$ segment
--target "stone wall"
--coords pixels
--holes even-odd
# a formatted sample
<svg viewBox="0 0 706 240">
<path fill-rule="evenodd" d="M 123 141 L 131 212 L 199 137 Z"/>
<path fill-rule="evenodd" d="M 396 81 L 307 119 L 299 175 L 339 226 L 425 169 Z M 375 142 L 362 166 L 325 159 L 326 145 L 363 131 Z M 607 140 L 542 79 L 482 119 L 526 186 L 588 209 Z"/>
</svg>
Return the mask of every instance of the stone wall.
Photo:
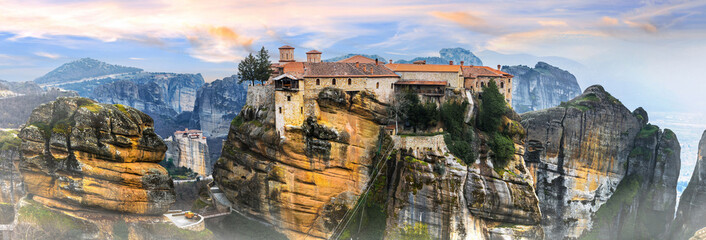
<svg viewBox="0 0 706 240">
<path fill-rule="evenodd" d="M 397 77 L 386 77 L 384 78 L 372 78 L 368 79 L 365 88 L 371 91 L 376 94 L 378 100 L 382 102 L 388 103 L 390 102 L 394 92 L 394 83 L 401 79 Z"/>
<path fill-rule="evenodd" d="M 502 77 L 484 77 L 480 76 L 479 78 L 473 79 L 469 78 L 464 80 L 464 87 L 472 90 L 475 92 L 482 92 L 482 86 L 487 85 L 490 80 L 494 80 L 500 92 L 505 98 L 508 103 L 512 104 L 512 78 Z"/>
<path fill-rule="evenodd" d="M 445 142 L 442 134 L 434 136 L 412 136 L 396 135 L 392 136 L 393 141 L 397 149 L 403 149 L 408 151 L 408 154 L 412 154 L 414 157 L 421 158 L 423 154 L 421 153 L 430 151 L 438 155 L 443 155 L 444 152 L 447 152 Z"/>
<path fill-rule="evenodd" d="M 268 107 L 268 105 L 273 108 L 274 100 L 274 85 L 257 85 L 255 86 L 248 86 L 247 92 L 247 96 L 246 105 L 253 107 Z"/>
<path fill-rule="evenodd" d="M 275 115 L 276 125 L 278 133 L 283 133 L 285 125 L 301 126 L 304 120 L 304 100 L 302 91 L 275 91 Z"/>
<path fill-rule="evenodd" d="M 404 81 L 447 81 L 450 87 L 455 88 L 463 88 L 463 78 L 459 67 L 459 72 L 398 72 Z"/>
</svg>

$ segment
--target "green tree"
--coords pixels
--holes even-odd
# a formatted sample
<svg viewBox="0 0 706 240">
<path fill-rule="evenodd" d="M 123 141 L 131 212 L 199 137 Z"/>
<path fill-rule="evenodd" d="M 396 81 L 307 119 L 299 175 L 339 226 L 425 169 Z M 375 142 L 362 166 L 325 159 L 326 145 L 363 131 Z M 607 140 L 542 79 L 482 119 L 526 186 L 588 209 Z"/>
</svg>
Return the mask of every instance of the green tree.
<svg viewBox="0 0 706 240">
<path fill-rule="evenodd" d="M 481 129 L 487 132 L 496 132 L 501 124 L 502 118 L 506 111 L 506 103 L 503 96 L 499 91 L 497 86 L 494 80 L 490 80 L 487 86 L 483 87 L 483 92 L 481 96 L 482 103 L 480 109 L 480 123 Z"/>
<path fill-rule="evenodd" d="M 269 60 L 269 55 L 266 49 L 263 46 L 256 56 L 251 53 L 244 59 L 238 64 L 238 74 L 240 78 L 238 83 L 242 83 L 244 81 L 251 81 L 252 85 L 254 85 L 256 81 L 264 82 L 268 80 L 272 71 L 270 67 L 271 63 Z"/>
</svg>

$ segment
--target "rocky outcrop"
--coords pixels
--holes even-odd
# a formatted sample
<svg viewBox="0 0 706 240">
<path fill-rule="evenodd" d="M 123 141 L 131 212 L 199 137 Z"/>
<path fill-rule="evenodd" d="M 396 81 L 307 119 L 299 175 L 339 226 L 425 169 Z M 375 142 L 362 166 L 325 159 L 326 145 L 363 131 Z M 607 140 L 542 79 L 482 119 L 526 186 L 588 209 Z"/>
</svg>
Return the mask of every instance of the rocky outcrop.
<svg viewBox="0 0 706 240">
<path fill-rule="evenodd" d="M 536 183 L 536 190 L 542 212 L 542 222 L 546 239 L 572 239 L 582 237 L 589 239 L 622 239 L 662 237 L 666 226 L 670 224 L 676 197 L 676 184 L 680 165 L 679 144 L 674 133 L 669 130 L 660 131 L 658 127 L 647 124 L 647 113 L 641 109 L 631 112 L 600 86 L 591 86 L 580 96 L 557 107 L 522 114 L 522 124 L 527 131 L 527 148 L 525 158 Z"/>
<path fill-rule="evenodd" d="M 199 88 L 196 96 L 194 108 L 190 123 L 192 127 L 201 129 L 206 137 L 219 138 L 225 138 L 228 134 L 230 123 L 240 111 L 245 104 L 247 94 L 245 86 L 238 83 L 238 79 L 236 75 L 228 77 L 208 83 Z"/>
<path fill-rule="evenodd" d="M 522 65 L 514 66 L 503 66 L 501 71 L 514 75 L 512 86 L 512 103 L 514 110 L 520 113 L 539 110 L 558 106 L 560 103 L 568 101 L 582 93 L 575 76 L 567 71 L 558 68 L 543 62 L 538 62 L 534 68 Z"/>
<path fill-rule="evenodd" d="M 20 156 L 19 148 L 21 141 L 16 135 L 18 132 L 14 130 L 2 130 L 0 133 L 0 204 L 12 204 L 18 202 L 19 199 L 25 195 L 24 189 L 19 171 L 17 167 Z"/>
<path fill-rule="evenodd" d="M 28 193 L 32 194 L 34 199 L 52 207 L 68 209 L 93 208 L 110 210 L 119 212 L 150 215 L 164 213 L 174 201 L 174 194 L 172 182 L 165 169 L 158 164 L 164 157 L 166 146 L 154 132 L 152 118 L 133 108 L 120 105 L 101 104 L 85 98 L 60 98 L 53 102 L 39 106 L 32 113 L 26 125 L 20 132 L 22 158 L 20 164 L 20 169 Z"/>
<path fill-rule="evenodd" d="M 351 96 L 340 90 L 329 89 L 324 91 L 338 91 L 338 95 L 321 93 L 317 101 L 321 109 L 317 116 L 308 118 L 302 126 L 288 126 L 281 136 L 276 133 L 274 119 L 274 101 L 260 106 L 245 106 L 238 117 L 233 121 L 227 140 L 224 144 L 221 157 L 215 165 L 213 174 L 215 181 L 238 211 L 268 222 L 290 238 L 324 239 L 330 236 L 347 211 L 352 208 L 369 181 L 374 148 L 378 143 L 381 117 L 386 111 L 370 94 L 362 93 Z M 340 99 L 328 99 L 329 96 L 345 96 Z M 336 104 L 342 100 L 345 104 Z"/>
<path fill-rule="evenodd" d="M 29 117 L 33 109 L 42 104 L 53 101 L 59 97 L 69 97 L 78 96 L 74 91 L 65 91 L 57 89 L 50 89 L 47 91 L 34 94 L 29 93 L 24 95 L 14 94 L 10 97 L 4 98 L 0 98 L 0 128 L 20 128 L 24 124 Z"/>
<path fill-rule="evenodd" d="M 691 178 L 679 201 L 676 217 L 671 229 L 670 238 L 675 240 L 688 239 L 692 236 L 699 230 L 706 227 L 706 223 L 703 219 L 706 214 L 706 130 L 702 135 L 698 148 L 698 158 Z"/>
<path fill-rule="evenodd" d="M 439 51 L 440 57 L 417 57 L 411 60 L 399 60 L 395 63 L 412 63 L 416 61 L 426 61 L 426 64 L 438 64 L 445 65 L 449 64 L 449 61 L 452 61 L 456 64 L 460 64 L 462 60 L 465 65 L 482 66 L 483 64 L 480 58 L 479 58 L 470 51 L 462 48 L 444 48 Z"/>
<path fill-rule="evenodd" d="M 190 169 L 194 172 L 201 176 L 206 176 L 210 174 L 211 170 L 209 158 L 209 148 L 206 139 L 200 130 L 192 130 L 186 129 L 183 131 L 177 131 L 171 136 L 165 140 L 165 144 L 168 146 L 168 150 L 166 154 L 166 159 L 172 159 L 176 167 L 185 167 Z"/>
</svg>

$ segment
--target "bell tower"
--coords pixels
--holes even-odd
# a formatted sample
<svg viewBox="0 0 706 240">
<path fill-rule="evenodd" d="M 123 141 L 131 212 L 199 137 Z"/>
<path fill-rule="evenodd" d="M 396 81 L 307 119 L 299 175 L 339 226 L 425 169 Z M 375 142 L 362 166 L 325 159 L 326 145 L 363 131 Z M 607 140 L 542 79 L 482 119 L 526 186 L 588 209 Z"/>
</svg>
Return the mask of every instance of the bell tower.
<svg viewBox="0 0 706 240">
<path fill-rule="evenodd" d="M 279 48 L 280 58 L 279 62 L 293 62 L 295 61 L 293 55 L 294 47 L 292 47 L 288 45 L 285 45 Z"/>
</svg>

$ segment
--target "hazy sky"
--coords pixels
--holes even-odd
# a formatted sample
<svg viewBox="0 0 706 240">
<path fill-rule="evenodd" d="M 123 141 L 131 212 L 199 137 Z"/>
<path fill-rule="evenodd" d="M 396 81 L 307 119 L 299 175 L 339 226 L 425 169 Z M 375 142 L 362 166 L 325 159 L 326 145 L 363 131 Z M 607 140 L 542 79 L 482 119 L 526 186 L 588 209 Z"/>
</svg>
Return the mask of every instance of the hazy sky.
<svg viewBox="0 0 706 240">
<path fill-rule="evenodd" d="M 150 71 L 202 73 L 208 81 L 233 74 L 238 61 L 249 52 L 264 46 L 276 56 L 276 48 L 284 44 L 295 46 L 299 59 L 304 59 L 304 52 L 314 49 L 324 52 L 324 59 L 348 53 L 378 54 L 391 59 L 409 59 L 416 56 L 435 56 L 443 47 L 462 47 L 478 53 L 503 53 L 492 59 L 483 59 L 488 65 L 521 63 L 533 66 L 533 61 L 519 61 L 515 54 L 528 54 L 534 56 L 553 56 L 579 64 L 567 65 L 562 62 L 549 62 L 566 68 L 577 75 L 582 88 L 595 84 L 602 84 L 631 109 L 641 105 L 649 111 L 678 111 L 705 112 L 706 98 L 702 68 L 706 67 L 706 1 L 586 1 L 564 0 L 514 1 L 347 1 L 204 1 L 173 0 L 155 1 L 70 1 L 0 0 L 0 79 L 16 81 L 31 80 L 66 62 L 83 57 L 90 57 L 111 63 L 140 67 Z"/>
</svg>

